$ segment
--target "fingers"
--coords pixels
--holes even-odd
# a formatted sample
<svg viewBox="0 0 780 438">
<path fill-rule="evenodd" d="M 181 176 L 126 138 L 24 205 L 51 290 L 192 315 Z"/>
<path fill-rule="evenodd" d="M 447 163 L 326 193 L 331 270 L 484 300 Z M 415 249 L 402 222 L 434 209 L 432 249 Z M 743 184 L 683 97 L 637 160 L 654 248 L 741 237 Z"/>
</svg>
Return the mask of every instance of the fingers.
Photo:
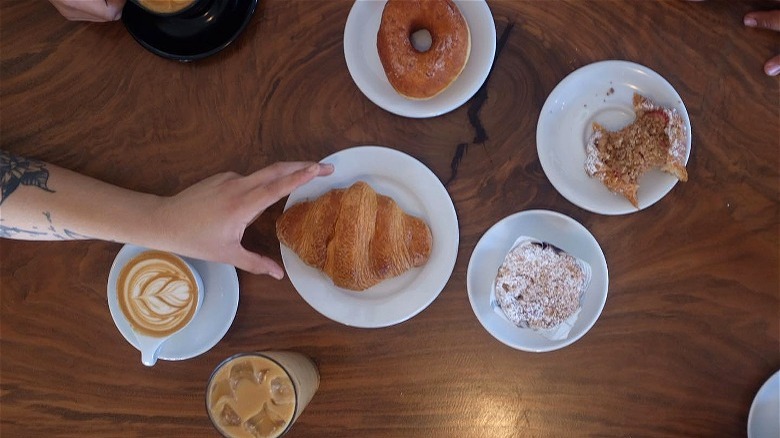
<svg viewBox="0 0 780 438">
<path fill-rule="evenodd" d="M 768 30 L 780 31 L 780 10 L 774 10 L 772 11 L 757 11 L 746 14 L 744 18 L 744 25 L 748 27 L 757 28 L 770 29 Z M 780 55 L 779 55 L 772 58 L 765 63 L 764 68 L 765 73 L 770 76 L 777 76 L 780 72 Z"/>
<path fill-rule="evenodd" d="M 265 185 L 315 164 L 314 162 L 278 162 L 265 168 L 255 172 L 248 177 L 255 185 Z M 333 166 L 330 164 L 322 164 L 318 176 L 324 176 L 333 172 Z"/>
<path fill-rule="evenodd" d="M 276 262 L 269 258 L 252 252 L 240 247 L 238 254 L 236 256 L 236 260 L 233 264 L 238 268 L 254 274 L 268 275 L 278 280 L 284 279 L 284 270 Z"/>
<path fill-rule="evenodd" d="M 326 176 L 333 173 L 334 168 L 332 164 L 293 163 L 278 163 L 269 167 L 272 168 L 269 174 L 278 176 L 272 180 L 264 176 L 258 176 L 254 174 L 249 178 L 254 178 L 254 181 L 262 181 L 254 189 L 262 192 L 262 196 L 256 197 L 257 203 L 251 207 L 255 211 L 259 211 L 276 202 L 283 197 L 289 195 L 293 190 L 318 176 Z"/>
<path fill-rule="evenodd" d="M 767 75 L 772 76 L 777 76 L 780 72 L 780 55 L 777 55 L 766 62 L 764 66 L 764 70 Z"/>
<path fill-rule="evenodd" d="M 335 167 L 333 164 L 327 163 L 319 163 L 319 172 L 316 176 L 326 176 L 330 175 L 335 171 Z"/>
<path fill-rule="evenodd" d="M 744 25 L 748 27 L 769 29 L 771 30 L 780 31 L 780 10 L 776 10 L 772 11 L 757 11 L 746 14 L 744 18 Z"/>
<path fill-rule="evenodd" d="M 115 18 L 121 18 L 121 13 L 125 5 L 126 1 L 127 0 L 106 0 L 106 3 L 110 5 L 109 6 L 114 8 L 114 10 L 118 11 L 117 17 Z"/>
<path fill-rule="evenodd" d="M 283 197 L 288 195 L 296 188 L 308 182 L 320 174 L 320 164 L 312 164 L 289 174 L 281 177 L 271 182 L 265 186 L 266 196 L 265 202 L 269 205 L 274 203 Z"/>
<path fill-rule="evenodd" d="M 110 21 L 115 21 L 120 19 L 122 14 L 123 9 L 125 2 L 124 0 L 112 0 L 106 1 L 107 7 L 105 13 L 100 17 Z"/>
<path fill-rule="evenodd" d="M 124 4 L 124 0 L 113 0 L 109 1 L 103 0 L 50 0 L 51 2 L 66 19 L 74 21 L 94 21 L 98 22 L 118 20 L 121 16 L 122 8 Z"/>
</svg>

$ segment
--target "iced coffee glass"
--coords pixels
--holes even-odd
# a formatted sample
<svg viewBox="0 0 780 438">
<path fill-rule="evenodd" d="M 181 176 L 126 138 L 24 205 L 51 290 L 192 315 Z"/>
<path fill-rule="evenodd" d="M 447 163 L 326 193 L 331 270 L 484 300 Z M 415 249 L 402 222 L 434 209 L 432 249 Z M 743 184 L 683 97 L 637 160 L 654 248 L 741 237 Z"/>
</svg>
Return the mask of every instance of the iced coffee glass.
<svg viewBox="0 0 780 438">
<path fill-rule="evenodd" d="M 230 438 L 275 438 L 284 435 L 292 426 L 298 417 L 311 400 L 319 385 L 319 373 L 314 363 L 306 356 L 297 352 L 275 351 L 243 353 L 230 357 L 219 364 L 211 376 L 206 391 L 206 405 L 209 417 L 217 430 L 224 436 Z"/>
</svg>

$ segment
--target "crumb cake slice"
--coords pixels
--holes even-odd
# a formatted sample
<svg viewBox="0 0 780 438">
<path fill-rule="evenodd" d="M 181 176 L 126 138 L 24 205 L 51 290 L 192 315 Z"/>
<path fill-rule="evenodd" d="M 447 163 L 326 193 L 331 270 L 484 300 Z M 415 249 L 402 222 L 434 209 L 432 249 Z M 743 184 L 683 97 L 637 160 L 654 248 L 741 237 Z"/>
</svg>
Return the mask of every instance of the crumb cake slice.
<svg viewBox="0 0 780 438">
<path fill-rule="evenodd" d="M 635 93 L 633 97 L 633 104 L 636 117 L 632 123 L 617 132 L 610 132 L 597 123 L 593 123 L 593 132 L 586 146 L 586 159 L 585 168 L 588 175 L 599 179 L 610 190 L 627 198 L 638 209 L 637 193 L 640 177 L 650 169 L 657 168 L 676 177 L 680 181 L 687 181 L 687 172 L 685 167 L 686 151 L 686 134 L 682 118 L 676 110 L 658 106 L 647 98 Z"/>
</svg>

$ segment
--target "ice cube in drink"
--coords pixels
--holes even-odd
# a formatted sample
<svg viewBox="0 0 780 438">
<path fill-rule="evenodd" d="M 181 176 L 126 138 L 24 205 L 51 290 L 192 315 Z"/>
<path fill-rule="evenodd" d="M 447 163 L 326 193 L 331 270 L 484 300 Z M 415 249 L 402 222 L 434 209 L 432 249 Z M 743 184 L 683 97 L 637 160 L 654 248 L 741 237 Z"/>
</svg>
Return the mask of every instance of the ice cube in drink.
<svg viewBox="0 0 780 438">
<path fill-rule="evenodd" d="M 234 426 L 238 426 L 242 423 L 242 419 L 234 410 L 229 402 L 224 402 L 222 406 L 221 412 L 218 420 L 220 424 L 227 427 Z"/>
<path fill-rule="evenodd" d="M 285 377 L 276 377 L 270 382 L 271 400 L 275 405 L 287 405 L 295 402 L 295 392 L 290 379 Z"/>
<path fill-rule="evenodd" d="M 254 367 L 252 361 L 248 360 L 242 360 L 238 361 L 230 367 L 229 378 L 230 386 L 233 391 L 237 391 L 238 386 L 244 381 L 249 384 L 253 384 L 257 383 Z"/>
<path fill-rule="evenodd" d="M 258 413 L 248 419 L 244 424 L 244 428 L 254 436 L 262 438 L 266 437 L 277 436 L 282 432 L 288 420 L 282 417 L 282 415 L 268 408 L 269 403 L 266 402 Z"/>
</svg>

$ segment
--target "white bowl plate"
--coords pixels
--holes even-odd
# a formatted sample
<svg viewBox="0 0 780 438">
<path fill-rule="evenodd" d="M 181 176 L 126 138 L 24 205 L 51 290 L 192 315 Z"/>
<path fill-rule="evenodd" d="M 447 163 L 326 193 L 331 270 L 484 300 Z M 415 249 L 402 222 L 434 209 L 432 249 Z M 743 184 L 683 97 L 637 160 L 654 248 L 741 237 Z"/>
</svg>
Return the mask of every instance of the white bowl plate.
<svg viewBox="0 0 780 438">
<path fill-rule="evenodd" d="M 600 315 L 605 304 L 608 290 L 608 270 L 604 255 L 597 241 L 587 229 L 573 219 L 559 213 L 545 210 L 527 210 L 504 218 L 489 229 L 478 242 L 471 256 L 467 272 L 467 290 L 472 309 L 483 327 L 499 341 L 515 349 L 531 352 L 546 352 L 556 350 L 574 343 L 589 331 Z M 550 340 L 530 329 L 521 329 L 496 313 L 490 304 L 490 298 L 493 293 L 493 282 L 506 255 L 519 236 L 529 236 L 552 244 L 575 257 L 590 264 L 592 272 L 590 284 L 584 294 L 580 313 L 567 338 L 560 340 Z"/>
</svg>

